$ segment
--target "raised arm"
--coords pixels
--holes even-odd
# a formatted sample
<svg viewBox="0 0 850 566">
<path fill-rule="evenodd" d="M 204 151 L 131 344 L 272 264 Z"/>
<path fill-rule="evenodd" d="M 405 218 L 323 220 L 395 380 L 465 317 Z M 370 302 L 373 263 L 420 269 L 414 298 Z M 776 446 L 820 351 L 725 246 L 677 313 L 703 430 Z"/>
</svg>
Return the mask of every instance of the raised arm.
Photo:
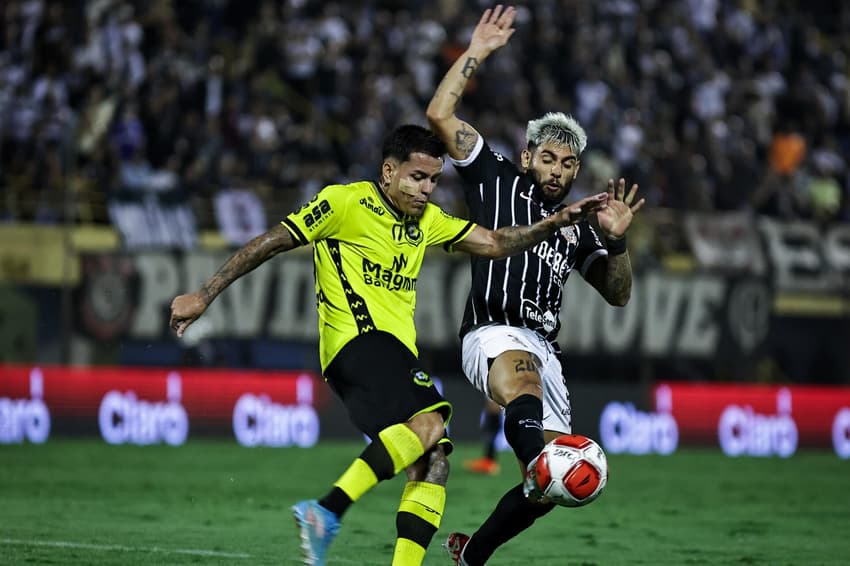
<svg viewBox="0 0 850 566">
<path fill-rule="evenodd" d="M 530 225 L 503 227 L 495 231 L 479 226 L 470 232 L 465 239 L 455 245 L 455 249 L 474 255 L 487 257 L 495 259 L 507 257 L 521 252 L 546 239 L 559 228 L 579 222 L 591 214 L 606 209 L 609 193 L 601 193 L 576 202 L 556 213 Z"/>
<path fill-rule="evenodd" d="M 298 245 L 287 228 L 280 223 L 266 232 L 254 238 L 230 256 L 214 276 L 206 281 L 198 291 L 178 296 L 172 301 L 170 327 L 176 331 L 178 338 L 182 336 L 187 327 L 199 318 L 216 297 L 234 281 L 253 270 L 261 264 L 277 254 L 294 248 Z"/>
<path fill-rule="evenodd" d="M 603 297 L 610 304 L 616 306 L 625 306 L 630 298 L 632 283 L 632 273 L 629 255 L 626 246 L 625 234 L 631 223 L 634 215 L 644 205 L 645 199 L 641 198 L 633 204 L 638 186 L 634 184 L 626 195 L 625 179 L 620 179 L 616 188 L 613 179 L 608 182 L 608 206 L 597 213 L 598 223 L 606 238 L 608 251 L 607 260 L 596 260 L 585 273 L 585 278 Z"/>
<path fill-rule="evenodd" d="M 511 5 L 503 10 L 502 5 L 498 5 L 493 9 L 486 9 L 474 31 L 468 48 L 454 63 L 441 82 L 430 102 L 426 114 L 431 128 L 441 137 L 448 147 L 448 153 L 452 158 L 460 160 L 467 158 L 474 147 L 479 135 L 473 127 L 458 118 L 455 113 L 466 85 L 478 67 L 490 53 L 506 44 L 515 31 L 512 25 L 517 12 Z"/>
</svg>

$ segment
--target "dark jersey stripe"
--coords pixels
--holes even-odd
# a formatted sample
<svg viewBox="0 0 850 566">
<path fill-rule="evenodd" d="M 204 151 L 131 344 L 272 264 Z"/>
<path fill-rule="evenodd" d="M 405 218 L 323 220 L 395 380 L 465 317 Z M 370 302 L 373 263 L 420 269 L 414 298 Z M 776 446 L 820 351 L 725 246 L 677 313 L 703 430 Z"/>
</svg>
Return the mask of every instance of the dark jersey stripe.
<svg viewBox="0 0 850 566">
<path fill-rule="evenodd" d="M 345 293 L 348 304 L 353 316 L 358 329 L 358 334 L 362 334 L 377 329 L 365 301 L 359 294 L 354 291 L 345 274 L 343 269 L 340 252 L 340 245 L 338 240 L 329 238 L 324 241 L 326 241 L 330 255 L 337 269 L 341 284 Z"/>
</svg>

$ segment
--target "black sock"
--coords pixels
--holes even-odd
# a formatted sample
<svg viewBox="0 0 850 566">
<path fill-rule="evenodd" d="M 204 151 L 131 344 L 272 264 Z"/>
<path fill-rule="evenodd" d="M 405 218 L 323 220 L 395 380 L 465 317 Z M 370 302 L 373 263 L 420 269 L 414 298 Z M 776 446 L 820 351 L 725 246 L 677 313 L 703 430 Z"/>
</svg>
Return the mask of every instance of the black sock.
<svg viewBox="0 0 850 566">
<path fill-rule="evenodd" d="M 548 513 L 554 506 L 553 504 L 533 504 L 524 496 L 521 483 L 508 491 L 501 499 L 494 510 L 480 528 L 476 531 L 467 544 L 463 552 L 464 559 L 469 566 L 476 566 L 483 565 L 490 558 L 497 548 L 532 525 L 536 519 Z"/>
<path fill-rule="evenodd" d="M 545 445 L 542 421 L 543 413 L 542 400 L 532 395 L 526 394 L 518 397 L 508 404 L 505 409 L 505 434 L 507 441 L 513 449 L 517 457 L 527 466 L 541 451 Z"/>
<path fill-rule="evenodd" d="M 501 415 L 498 413 L 494 414 L 487 411 L 484 418 L 483 429 L 486 437 L 485 450 L 486 457 L 495 460 L 496 458 L 496 452 L 495 445 L 501 422 Z"/>
</svg>

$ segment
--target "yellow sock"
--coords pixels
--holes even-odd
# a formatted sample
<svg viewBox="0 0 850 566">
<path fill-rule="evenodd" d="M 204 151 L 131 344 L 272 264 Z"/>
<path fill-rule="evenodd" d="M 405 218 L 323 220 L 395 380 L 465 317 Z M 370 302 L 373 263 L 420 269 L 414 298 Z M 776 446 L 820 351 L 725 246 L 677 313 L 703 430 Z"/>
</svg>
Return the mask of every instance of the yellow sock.
<svg viewBox="0 0 850 566">
<path fill-rule="evenodd" d="M 424 447 L 416 434 L 407 426 L 403 424 L 395 424 L 379 432 L 379 438 L 386 448 L 392 460 L 394 468 L 394 474 L 398 473 L 412 464 L 420 457 L 424 454 Z"/>
<path fill-rule="evenodd" d="M 378 479 L 372 468 L 363 460 L 358 457 L 337 481 L 334 485 L 338 487 L 354 502 L 378 483 Z"/>
<path fill-rule="evenodd" d="M 411 481 L 406 484 L 401 500 L 397 516 L 397 524 L 398 536 L 392 566 L 419 566 L 424 558 L 426 549 L 440 525 L 442 516 L 445 506 L 446 492 L 444 486 L 426 482 Z"/>
</svg>

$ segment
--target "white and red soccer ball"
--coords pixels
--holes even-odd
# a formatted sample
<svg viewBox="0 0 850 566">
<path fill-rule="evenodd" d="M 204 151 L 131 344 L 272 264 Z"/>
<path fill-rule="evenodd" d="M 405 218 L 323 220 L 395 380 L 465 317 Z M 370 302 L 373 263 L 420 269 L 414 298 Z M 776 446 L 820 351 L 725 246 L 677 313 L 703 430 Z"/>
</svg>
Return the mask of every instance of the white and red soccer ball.
<svg viewBox="0 0 850 566">
<path fill-rule="evenodd" d="M 597 443 L 588 437 L 576 434 L 561 435 L 546 445 L 529 472 L 529 481 L 532 485 L 533 490 L 555 504 L 568 507 L 576 507 L 585 505 L 596 499 L 604 489 L 608 478 L 608 467 L 605 453 Z"/>
</svg>

